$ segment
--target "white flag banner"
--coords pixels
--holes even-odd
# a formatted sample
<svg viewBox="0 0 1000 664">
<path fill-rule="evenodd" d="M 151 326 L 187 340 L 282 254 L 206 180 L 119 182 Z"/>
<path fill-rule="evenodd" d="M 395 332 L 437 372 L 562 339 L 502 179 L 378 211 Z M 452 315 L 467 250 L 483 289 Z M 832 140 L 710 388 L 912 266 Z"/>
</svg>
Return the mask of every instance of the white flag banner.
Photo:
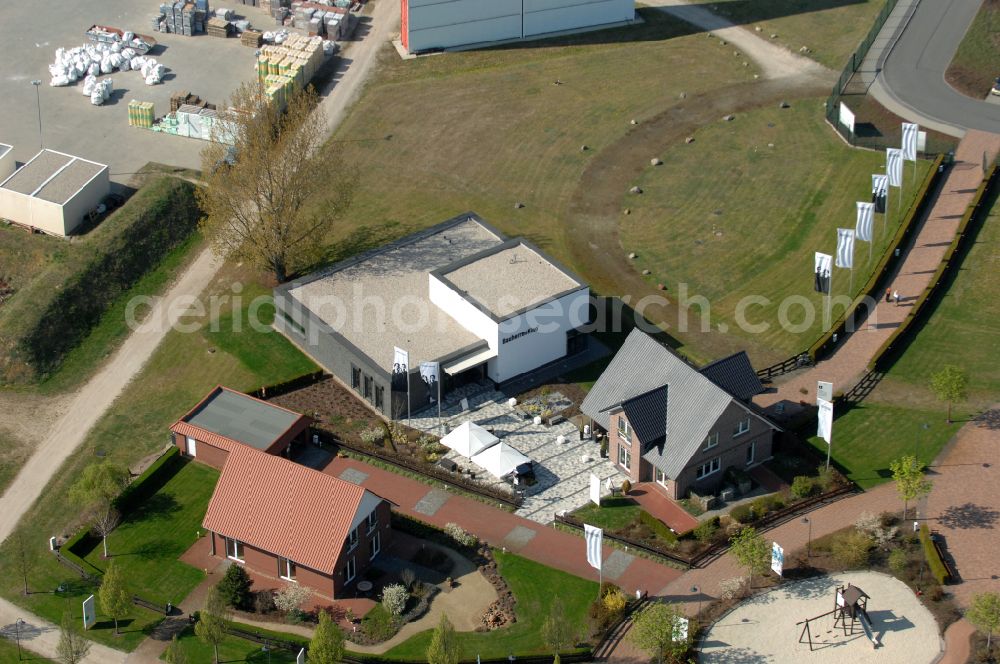
<svg viewBox="0 0 1000 664">
<path fill-rule="evenodd" d="M 815 252 L 814 265 L 814 290 L 820 293 L 830 295 L 831 289 L 832 256 L 819 252 Z"/>
<path fill-rule="evenodd" d="M 591 472 L 590 477 L 590 500 L 597 505 L 600 506 L 601 502 L 601 482 L 599 477 Z"/>
<path fill-rule="evenodd" d="M 837 234 L 836 267 L 841 268 L 853 268 L 853 263 L 855 232 L 853 229 L 847 229 L 837 228 Z"/>
<path fill-rule="evenodd" d="M 872 201 L 875 205 L 875 211 L 880 214 L 885 214 L 886 210 L 887 200 L 888 176 L 883 174 L 872 174 Z"/>
<path fill-rule="evenodd" d="M 817 436 L 823 439 L 827 444 L 831 444 L 832 435 L 833 413 L 833 402 L 817 398 L 818 412 L 818 421 Z"/>
<path fill-rule="evenodd" d="M 393 389 L 397 391 L 408 391 L 408 382 L 407 377 L 409 366 L 408 351 L 394 347 L 394 352 L 392 378 Z"/>
<path fill-rule="evenodd" d="M 895 187 L 901 187 L 903 176 L 903 154 L 902 150 L 888 147 L 886 151 L 887 165 L 888 185 Z"/>
<path fill-rule="evenodd" d="M 902 147 L 903 158 L 908 161 L 916 161 L 917 155 L 919 125 L 910 123 L 902 123 Z"/>
<path fill-rule="evenodd" d="M 777 542 L 772 542 L 772 551 L 771 568 L 778 576 L 782 576 L 783 570 L 784 550 Z"/>
<path fill-rule="evenodd" d="M 866 202 L 857 202 L 856 238 L 861 241 L 872 242 L 875 204 Z"/>
<path fill-rule="evenodd" d="M 420 364 L 419 370 L 421 378 L 426 385 L 428 402 L 432 404 L 436 402 L 440 385 L 440 363 L 436 362 L 424 362 Z"/>
<path fill-rule="evenodd" d="M 602 569 L 602 545 L 603 531 L 599 528 L 584 524 L 587 560 L 590 565 L 598 570 Z"/>
</svg>

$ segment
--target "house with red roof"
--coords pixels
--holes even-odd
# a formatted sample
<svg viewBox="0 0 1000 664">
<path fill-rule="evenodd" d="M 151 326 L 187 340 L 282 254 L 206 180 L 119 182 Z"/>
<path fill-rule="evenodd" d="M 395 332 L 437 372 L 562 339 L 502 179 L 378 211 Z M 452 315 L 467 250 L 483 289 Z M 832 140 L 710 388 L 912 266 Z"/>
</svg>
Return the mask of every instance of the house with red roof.
<svg viewBox="0 0 1000 664">
<path fill-rule="evenodd" d="M 190 411 L 170 427 L 176 445 L 182 453 L 218 469 L 222 468 L 229 453 L 234 449 L 247 446 L 272 455 L 288 455 L 293 444 L 306 442 L 311 419 L 295 412 L 222 386 L 217 386 Z"/>
<path fill-rule="evenodd" d="M 212 555 L 243 565 L 257 574 L 305 585 L 322 595 L 334 599 L 342 596 L 388 545 L 391 537 L 389 502 L 360 486 L 293 462 L 243 445 L 229 452 L 202 524 L 210 533 Z"/>
</svg>

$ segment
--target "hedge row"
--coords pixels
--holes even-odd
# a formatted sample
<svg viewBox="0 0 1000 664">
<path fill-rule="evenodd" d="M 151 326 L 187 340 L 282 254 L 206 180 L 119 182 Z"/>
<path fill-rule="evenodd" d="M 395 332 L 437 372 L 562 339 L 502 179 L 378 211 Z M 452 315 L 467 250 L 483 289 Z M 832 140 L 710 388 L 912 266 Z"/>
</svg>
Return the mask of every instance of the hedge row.
<svg viewBox="0 0 1000 664">
<path fill-rule="evenodd" d="M 932 575 L 941 586 L 951 581 L 951 575 L 947 567 L 941 558 L 933 541 L 929 530 L 927 524 L 921 524 L 919 531 L 919 536 L 928 566 Z"/>
<path fill-rule="evenodd" d="M 32 382 L 57 369 L 67 353 L 79 344 L 100 321 L 102 316 L 113 303 L 193 232 L 202 216 L 194 195 L 194 184 L 164 175 L 144 187 L 121 208 L 84 238 L 74 238 L 63 259 L 53 264 L 6 304 L 0 331 L 0 382 Z"/>
<path fill-rule="evenodd" d="M 894 270 L 898 262 L 905 258 L 902 251 L 896 257 L 896 249 L 901 248 L 915 230 L 919 219 L 930 203 L 932 193 L 943 176 L 942 167 L 944 156 L 940 155 L 934 162 L 907 214 L 868 280 L 850 306 L 806 352 L 814 362 L 832 352 L 836 345 L 832 340 L 834 335 L 842 339 L 845 331 L 849 326 L 856 330 L 858 321 L 864 320 L 869 312 L 863 302 L 867 296 L 878 302 L 883 280 Z"/>
</svg>

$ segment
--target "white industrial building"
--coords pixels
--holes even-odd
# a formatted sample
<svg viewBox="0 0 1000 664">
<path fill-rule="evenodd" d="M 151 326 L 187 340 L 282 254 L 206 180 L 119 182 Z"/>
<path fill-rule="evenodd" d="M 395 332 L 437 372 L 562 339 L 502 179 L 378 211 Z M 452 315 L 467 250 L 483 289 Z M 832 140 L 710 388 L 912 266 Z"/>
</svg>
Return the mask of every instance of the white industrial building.
<svg viewBox="0 0 1000 664">
<path fill-rule="evenodd" d="M 401 43 L 408 53 L 412 53 L 511 40 L 536 38 L 555 33 L 583 30 L 632 22 L 635 17 L 634 0 L 401 0 Z"/>
<path fill-rule="evenodd" d="M 0 144 L 0 181 L 7 179 L 16 170 L 16 162 L 13 155 L 13 150 L 12 146 L 5 144 Z"/>
<path fill-rule="evenodd" d="M 64 236 L 72 233 L 100 203 L 110 190 L 110 183 L 108 166 L 45 148 L 29 161 L 0 182 L 0 216 L 15 223 L 54 235 Z"/>
</svg>

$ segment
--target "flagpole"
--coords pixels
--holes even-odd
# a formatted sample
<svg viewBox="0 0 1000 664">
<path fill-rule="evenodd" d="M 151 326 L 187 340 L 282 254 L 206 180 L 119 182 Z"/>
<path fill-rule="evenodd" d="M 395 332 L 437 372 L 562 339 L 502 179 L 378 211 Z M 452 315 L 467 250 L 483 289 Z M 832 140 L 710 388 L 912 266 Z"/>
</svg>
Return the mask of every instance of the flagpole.
<svg viewBox="0 0 1000 664">
<path fill-rule="evenodd" d="M 410 386 L 410 367 L 408 351 L 407 352 L 407 358 L 406 373 L 405 371 L 407 386 L 406 392 L 407 406 L 407 425 L 412 427 L 411 418 L 411 409 Z"/>
<path fill-rule="evenodd" d="M 437 378 L 438 388 L 438 392 L 437 396 L 438 402 L 438 413 L 439 421 L 441 425 L 443 433 L 443 427 L 441 399 L 441 384 L 443 377 L 441 374 L 441 367 L 438 363 L 438 374 Z"/>
</svg>

